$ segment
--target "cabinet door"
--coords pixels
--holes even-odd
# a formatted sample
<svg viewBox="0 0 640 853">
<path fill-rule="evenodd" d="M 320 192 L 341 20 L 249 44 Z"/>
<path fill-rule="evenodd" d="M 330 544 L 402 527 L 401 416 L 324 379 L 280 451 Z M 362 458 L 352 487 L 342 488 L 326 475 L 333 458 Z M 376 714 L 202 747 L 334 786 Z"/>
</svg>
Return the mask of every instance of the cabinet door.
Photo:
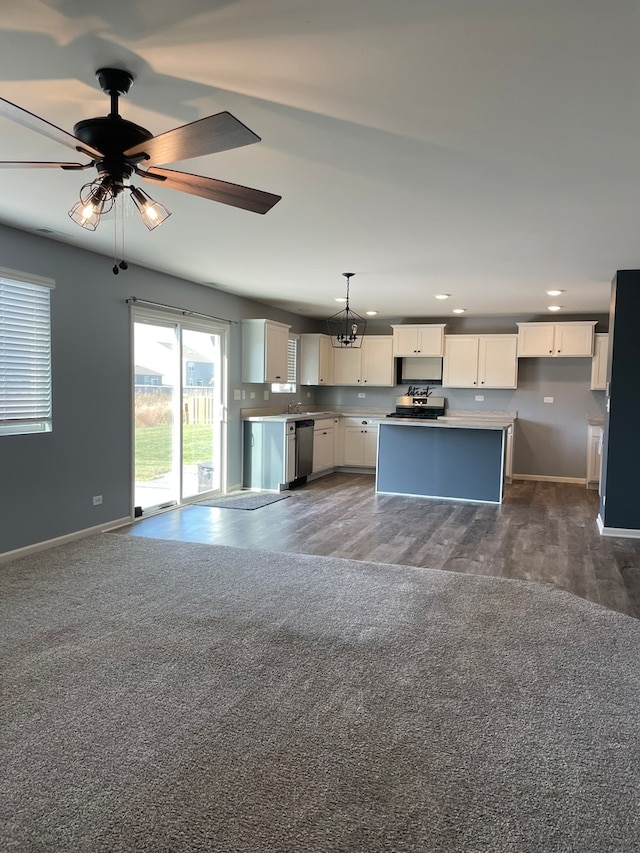
<svg viewBox="0 0 640 853">
<path fill-rule="evenodd" d="M 362 352 L 361 348 L 347 348 L 343 349 L 332 349 L 333 355 L 333 365 L 334 385 L 357 385 L 361 384 L 361 374 Z"/>
<path fill-rule="evenodd" d="M 553 356 L 554 352 L 554 333 L 555 325 L 551 323 L 528 323 L 524 324 L 518 324 L 518 357 L 529 356 L 538 357 Z"/>
<path fill-rule="evenodd" d="M 393 354 L 393 342 L 391 336 L 372 336 L 364 339 L 362 350 L 362 384 L 377 386 L 395 386 Z"/>
<path fill-rule="evenodd" d="M 333 458 L 334 437 L 332 428 L 327 428 L 314 431 L 313 465 L 312 468 L 313 472 L 320 471 L 332 467 L 334 463 Z"/>
<path fill-rule="evenodd" d="M 418 328 L 414 326 L 396 326 L 393 330 L 393 355 L 397 357 L 409 356 L 413 356 L 417 355 L 419 351 Z"/>
<path fill-rule="evenodd" d="M 295 430 L 295 426 L 292 424 L 287 424 L 286 443 L 286 454 L 285 477 L 285 482 L 289 483 L 295 479 L 296 457 Z"/>
<path fill-rule="evenodd" d="M 517 335 L 497 335 L 495 336 L 480 336 L 478 352 L 478 386 L 488 388 L 517 388 Z"/>
<path fill-rule="evenodd" d="M 555 330 L 555 355 L 559 357 L 587 357 L 593 355 L 594 326 L 592 324 L 572 323 L 567 323 L 563 324 L 557 324 Z"/>
<path fill-rule="evenodd" d="M 454 335 L 445 337 L 445 353 L 443 365 L 443 387 L 477 387 L 479 336 Z"/>
<path fill-rule="evenodd" d="M 323 385 L 329 385 L 333 384 L 333 355 L 331 341 L 329 336 L 321 335 L 319 341 L 319 361 L 318 384 Z"/>
<path fill-rule="evenodd" d="M 600 447 L 602 428 L 598 426 L 589 425 L 588 430 L 587 474 L 586 476 L 587 486 L 591 483 L 598 483 L 600 479 L 600 466 L 601 460 L 600 451 Z"/>
<path fill-rule="evenodd" d="M 288 341 L 289 333 L 287 327 L 280 325 L 274 325 L 266 323 L 266 334 L 265 347 L 266 381 L 271 382 L 275 382 L 286 383 L 288 374 Z"/>
<path fill-rule="evenodd" d="M 359 427 L 345 426 L 343 435 L 344 447 L 343 464 L 349 466 L 362 466 L 364 462 L 364 427 Z"/>
<path fill-rule="evenodd" d="M 369 467 L 375 467 L 377 462 L 377 449 L 378 429 L 377 425 L 370 426 L 365 427 L 363 438 L 363 465 Z"/>
<path fill-rule="evenodd" d="M 592 362 L 591 381 L 591 390 L 606 390 L 606 384 L 608 360 L 608 334 L 595 334 L 594 353 Z"/>
<path fill-rule="evenodd" d="M 444 336 L 444 326 L 433 325 L 435 326 L 423 326 L 418 329 L 418 341 L 419 355 L 425 357 L 436 356 L 434 357 L 443 356 Z"/>
<path fill-rule="evenodd" d="M 300 338 L 300 385 L 333 385 L 333 360 L 331 340 L 329 336 L 317 334 L 302 334 Z"/>
</svg>

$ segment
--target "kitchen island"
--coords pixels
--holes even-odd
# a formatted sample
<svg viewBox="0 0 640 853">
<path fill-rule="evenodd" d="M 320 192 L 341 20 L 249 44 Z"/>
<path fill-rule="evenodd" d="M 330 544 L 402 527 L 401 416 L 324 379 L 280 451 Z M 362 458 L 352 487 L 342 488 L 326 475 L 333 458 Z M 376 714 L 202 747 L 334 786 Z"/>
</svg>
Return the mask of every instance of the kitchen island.
<svg viewBox="0 0 640 853">
<path fill-rule="evenodd" d="M 507 447 L 507 433 L 513 422 L 505 420 L 479 420 L 459 418 L 443 418 L 436 420 L 387 418 L 379 427 L 376 478 L 376 492 L 383 493 L 495 503 L 501 503 L 503 495 L 505 455 Z"/>
</svg>

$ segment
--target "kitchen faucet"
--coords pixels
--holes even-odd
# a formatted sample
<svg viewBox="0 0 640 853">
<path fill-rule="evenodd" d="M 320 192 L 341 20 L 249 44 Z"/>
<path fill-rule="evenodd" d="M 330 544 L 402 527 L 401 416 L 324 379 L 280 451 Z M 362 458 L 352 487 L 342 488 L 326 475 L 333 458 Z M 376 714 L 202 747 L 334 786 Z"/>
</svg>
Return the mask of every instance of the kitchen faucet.
<svg viewBox="0 0 640 853">
<path fill-rule="evenodd" d="M 297 413 L 300 413 L 302 403 L 300 401 L 295 404 L 295 407 L 297 411 Z"/>
</svg>

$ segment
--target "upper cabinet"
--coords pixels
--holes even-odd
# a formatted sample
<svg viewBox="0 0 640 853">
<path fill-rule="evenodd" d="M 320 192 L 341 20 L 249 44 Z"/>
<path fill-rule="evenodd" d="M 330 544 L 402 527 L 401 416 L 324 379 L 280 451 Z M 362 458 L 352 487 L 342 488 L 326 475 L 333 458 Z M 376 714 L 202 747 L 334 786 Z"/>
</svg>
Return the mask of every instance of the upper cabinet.
<svg viewBox="0 0 640 853">
<path fill-rule="evenodd" d="M 456 388 L 517 388 L 517 335 L 498 335 L 450 335 L 445 337 L 442 386 Z"/>
<path fill-rule="evenodd" d="M 606 390 L 606 385 L 608 361 L 608 346 L 609 338 L 608 334 L 595 334 L 594 354 L 592 362 L 591 381 L 590 386 L 591 390 Z"/>
<path fill-rule="evenodd" d="M 266 319 L 247 319 L 242 321 L 242 381 L 252 383 L 278 382 L 286 384 L 288 373 L 288 341 L 290 326 Z"/>
<path fill-rule="evenodd" d="M 334 362 L 333 385 L 353 385 L 390 386 L 395 385 L 392 336 L 386 336 L 365 336 L 362 341 L 362 346 L 358 348 L 333 349 Z"/>
<path fill-rule="evenodd" d="M 331 340 L 328 335 L 318 334 L 301 334 L 300 339 L 300 384 L 305 385 L 334 385 L 333 377 L 334 361 Z"/>
<path fill-rule="evenodd" d="M 594 348 L 594 328 L 597 321 L 579 321 L 577 322 L 549 323 L 544 322 L 524 323 L 518 323 L 518 357 L 592 357 Z"/>
<path fill-rule="evenodd" d="M 407 357 L 416 356 L 420 357 L 437 356 L 442 356 L 444 351 L 444 334 L 445 324 L 422 325 L 414 324 L 406 325 L 393 325 L 393 357 Z"/>
</svg>

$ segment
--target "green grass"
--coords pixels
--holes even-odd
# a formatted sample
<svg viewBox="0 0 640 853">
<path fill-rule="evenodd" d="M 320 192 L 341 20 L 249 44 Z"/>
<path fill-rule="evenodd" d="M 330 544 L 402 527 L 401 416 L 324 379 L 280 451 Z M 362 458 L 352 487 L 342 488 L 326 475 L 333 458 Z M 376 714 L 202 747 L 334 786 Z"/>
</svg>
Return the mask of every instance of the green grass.
<svg viewBox="0 0 640 853">
<path fill-rule="evenodd" d="M 156 426 L 135 429 L 135 482 L 150 481 L 170 471 L 172 466 L 171 451 L 171 442 L 172 426 Z M 183 447 L 184 463 L 188 465 L 211 461 L 213 442 L 213 425 L 183 425 Z"/>
</svg>

